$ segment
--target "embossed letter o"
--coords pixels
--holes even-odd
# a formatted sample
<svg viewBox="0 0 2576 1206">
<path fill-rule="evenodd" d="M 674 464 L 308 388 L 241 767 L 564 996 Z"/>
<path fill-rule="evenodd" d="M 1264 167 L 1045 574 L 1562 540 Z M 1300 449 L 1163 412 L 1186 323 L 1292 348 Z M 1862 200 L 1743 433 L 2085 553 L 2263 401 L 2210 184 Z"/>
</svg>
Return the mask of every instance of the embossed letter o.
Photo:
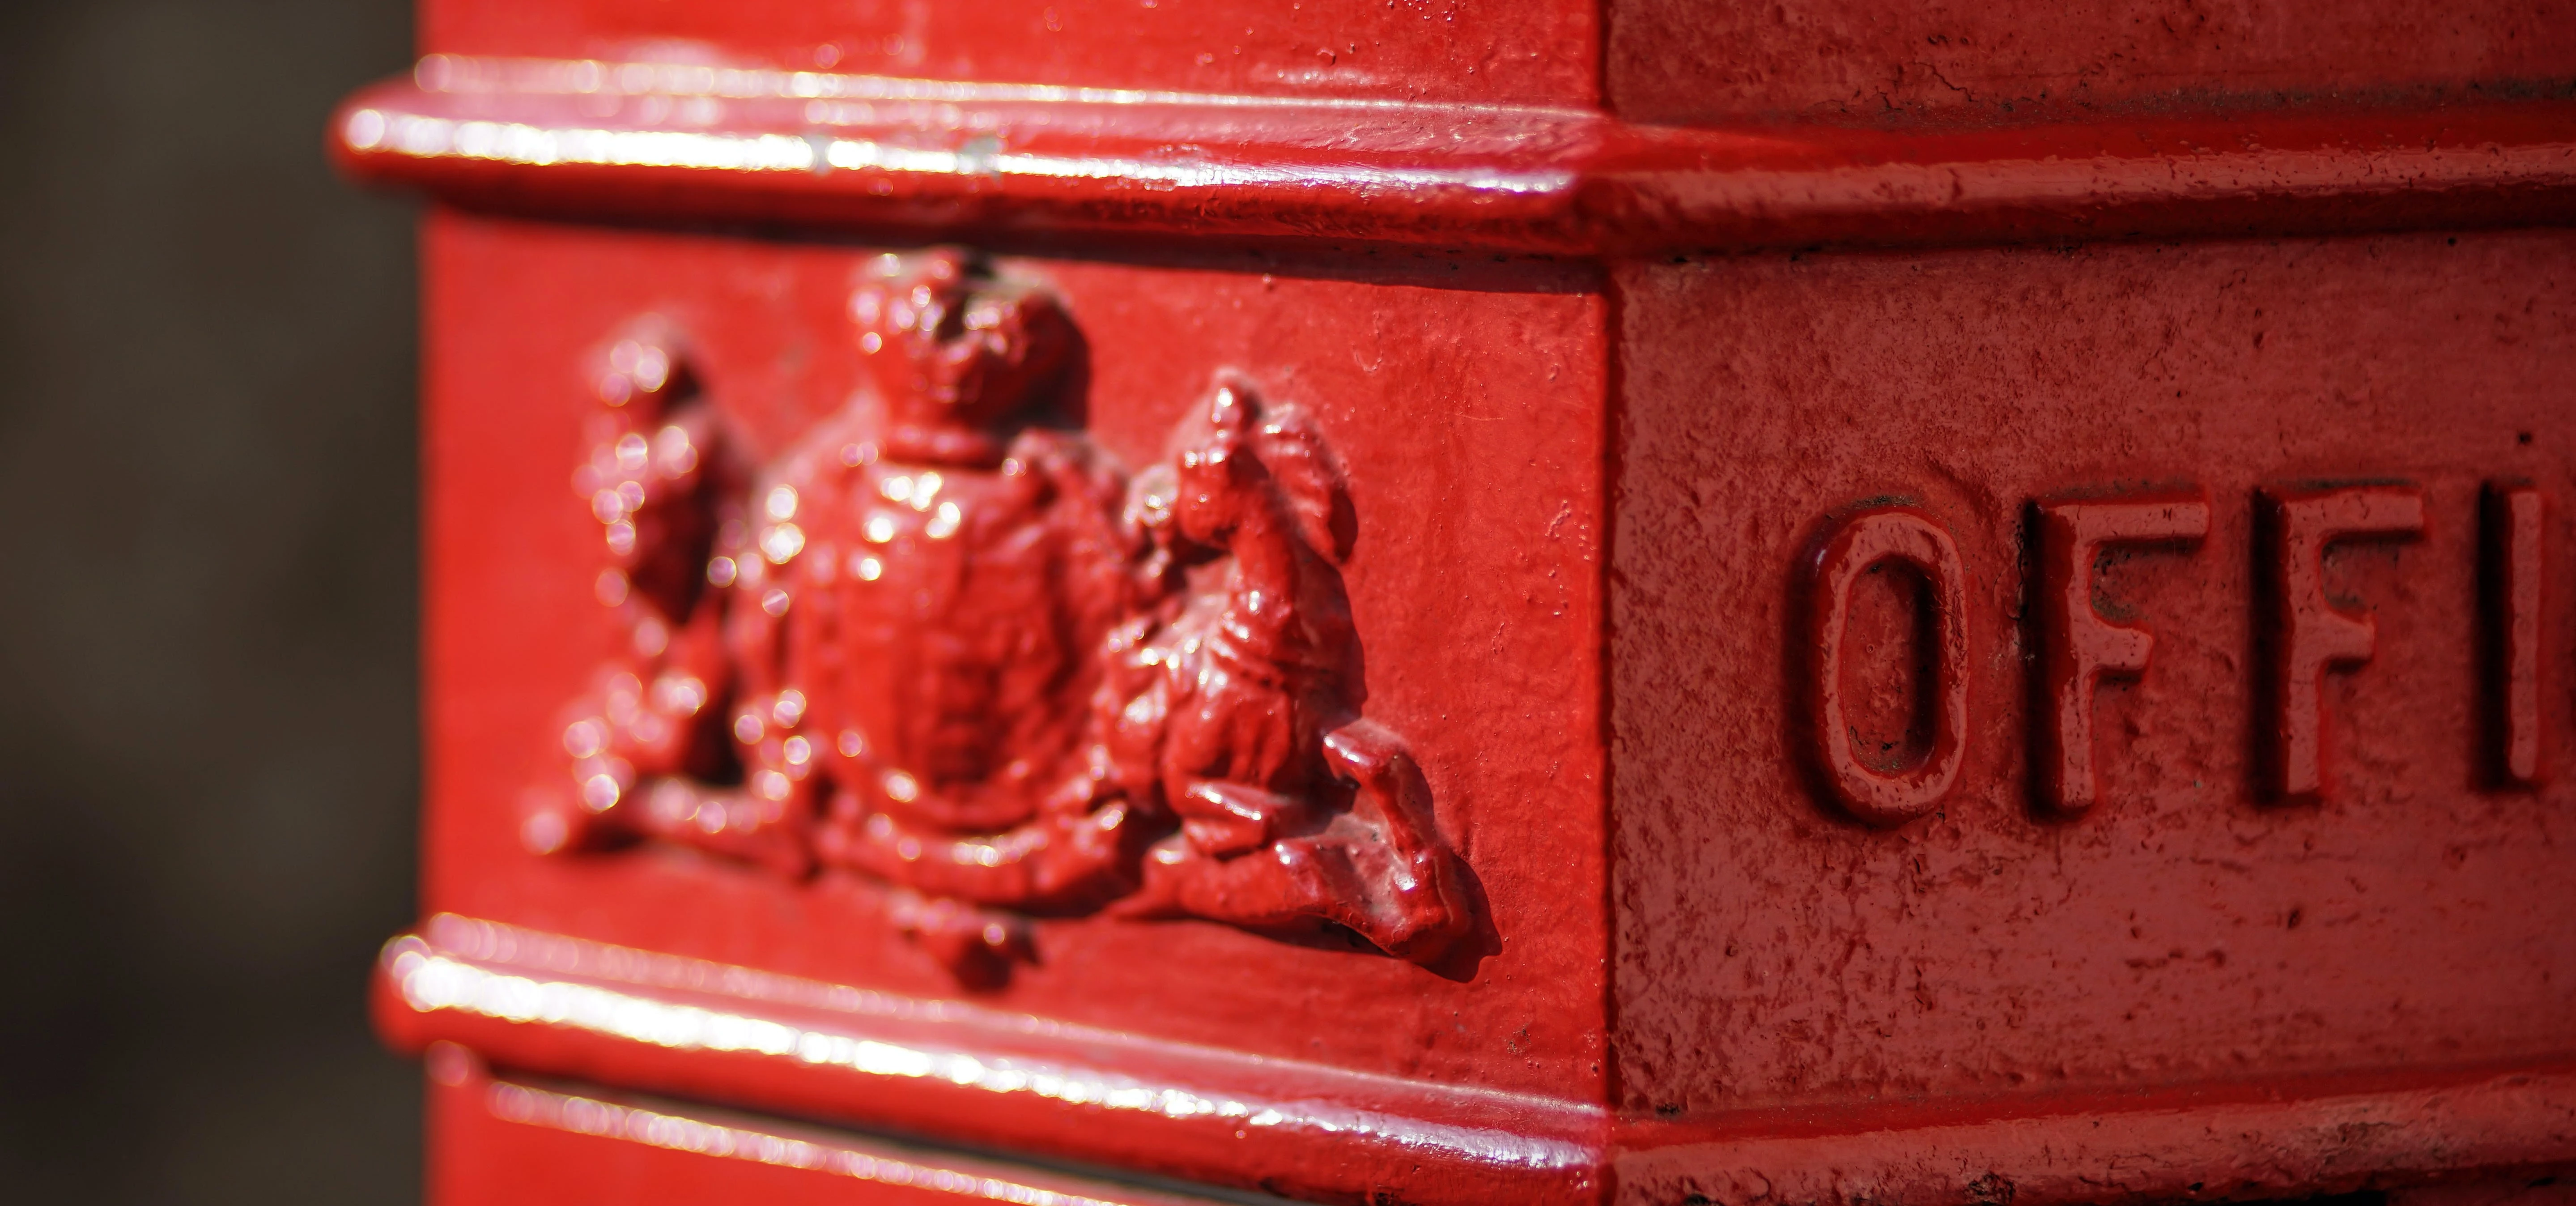
<svg viewBox="0 0 2576 1206">
<path fill-rule="evenodd" d="M 1882 827 L 1900 824 L 1932 810 L 1953 788 L 1964 757 L 1968 724 L 1966 580 L 1955 543 L 1928 515 L 1909 507 L 1890 506 L 1851 515 L 1825 538 L 1814 557 L 1804 662 L 1808 673 L 1805 719 L 1816 743 L 1824 776 L 1838 802 L 1857 818 Z M 1933 626 L 1928 703 L 1939 713 L 1930 719 L 1930 749 L 1913 765 L 1899 769 L 1874 768 L 1859 757 L 1842 681 L 1841 662 L 1855 584 L 1872 567 L 1891 562 L 1910 566 L 1923 576 L 1929 589 Z"/>
</svg>

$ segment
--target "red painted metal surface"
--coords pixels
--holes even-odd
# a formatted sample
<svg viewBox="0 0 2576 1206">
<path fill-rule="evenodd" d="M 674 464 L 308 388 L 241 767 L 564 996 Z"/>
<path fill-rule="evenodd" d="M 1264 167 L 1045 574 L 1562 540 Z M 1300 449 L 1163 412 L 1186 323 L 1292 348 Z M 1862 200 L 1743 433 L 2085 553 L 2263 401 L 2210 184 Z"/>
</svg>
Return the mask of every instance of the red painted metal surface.
<svg viewBox="0 0 2576 1206">
<path fill-rule="evenodd" d="M 1800 635 L 1808 673 L 1802 687 L 1803 721 L 1834 798 L 1852 814 L 1876 825 L 1900 825 L 1936 807 L 1953 790 L 1964 754 L 1969 714 L 1965 577 L 1954 541 L 1927 515 L 1908 507 L 1873 508 L 1844 520 L 1818 547 L 1805 602 L 1809 623 Z M 1919 577 L 1928 595 L 1919 602 L 1934 620 L 1920 654 L 1921 749 L 1903 749 L 1886 742 L 1874 749 L 1861 737 L 1843 654 L 1852 641 L 1854 598 L 1866 575 L 1892 569 Z"/>
<path fill-rule="evenodd" d="M 1543 0 L 1502 6 L 1293 0 L 1287 5 L 1128 0 L 1004 0 L 969 8 L 908 0 L 853 0 L 819 5 L 790 0 L 678 4 L 649 0 L 559 0 L 535 5 L 498 0 L 435 0 L 422 6 L 422 45 L 427 53 L 627 59 L 672 55 L 707 65 L 766 65 L 936 79 L 1199 91 L 1231 95 L 1388 97 L 1469 103 L 1590 104 L 1598 96 L 1599 11 L 1585 0 Z"/>
<path fill-rule="evenodd" d="M 2205 500 L 2195 497 L 2062 500 L 2036 507 L 2035 642 L 2041 718 L 2034 726 L 2036 791 L 2042 804 L 2064 812 L 2084 812 L 2100 800 L 2101 788 L 2095 757 L 2099 692 L 2104 676 L 2140 677 L 2150 668 L 2155 636 L 2140 625 L 2105 620 L 2096 593 L 2096 566 L 2106 555 L 2137 546 L 2202 541 L 2209 532 L 2209 509 Z"/>
<path fill-rule="evenodd" d="M 2436 105 L 2468 99 L 2564 97 L 2576 53 L 2576 31 L 2552 0 L 2477 0 L 2434 8 L 2392 0 L 2315 4 L 2262 0 L 2219 7 L 2182 0 L 2132 0 L 2085 6 L 1935 0 L 1891 6 L 1852 0 L 1796 0 L 1764 7 L 1695 0 L 1619 0 L 1608 7 L 1603 90 L 1612 107 L 1639 120 L 1696 123 L 1760 116 L 1822 120 L 1973 122 L 2035 112 L 2082 114 L 2183 110 L 2256 111 L 2336 99 Z"/>
<path fill-rule="evenodd" d="M 1764 1109 L 1851 1109 L 1886 1126 L 1919 1111 L 2105 1108 L 2180 1086 L 2289 1088 L 2308 1076 L 2468 1077 L 2564 1066 L 2576 940 L 2557 866 L 2572 813 L 2563 786 L 2502 783 L 2487 770 L 2503 726 L 2480 655 L 2495 614 L 2480 498 L 2499 480 L 2558 496 L 2573 488 L 2563 362 L 2576 347 L 2568 235 L 2504 236 L 1718 260 L 1624 272 L 1624 400 L 1611 603 L 1617 1063 L 1626 1107 L 1706 1117 L 1731 1136 L 1758 1133 Z M 1811 787 L 1775 634 L 1798 630 L 1803 552 L 1849 509 L 1895 497 L 1955 541 L 1964 577 L 1968 719 L 1959 776 L 1932 810 L 1893 831 L 1867 827 Z M 2054 695 L 2083 650 L 2046 521 L 2033 533 L 2033 503 L 2164 507 L 2176 493 L 2208 499 L 2206 536 L 2096 553 L 2083 568 L 2098 615 L 2153 632 L 2155 655 L 2139 677 L 2095 688 L 2092 806 L 2071 814 L 2047 798 Z M 1893 581 L 1862 597 L 1845 655 L 1857 740 L 1917 759 L 1925 717 L 1910 660 L 1922 609 Z M 2563 674 L 2576 610 L 2533 616 L 2539 741 L 2554 752 L 2571 740 Z M 2529 1161 L 2548 1161 L 2567 1131 L 2564 1103 L 2530 1106 Z M 2409 1145 L 2441 1129 L 2419 1120 L 2386 1133 Z"/>
<path fill-rule="evenodd" d="M 359 177 L 426 186 L 460 202 L 539 215 L 732 221 L 920 237 L 985 237 L 1131 250 L 1185 238 L 1195 245 L 1572 255 L 1830 244 L 1911 245 L 2017 239 L 2368 231 L 2433 224 L 2510 225 L 2561 221 L 2576 198 L 2576 102 L 2462 104 L 2427 110 L 2334 107 L 1899 130 L 1829 126 L 1666 127 L 1631 124 L 1582 110 L 970 85 L 775 69 L 444 57 L 426 60 L 415 78 L 359 93 L 334 120 L 332 150 Z M 695 107 L 702 116 L 674 128 L 667 115 Z"/>
<path fill-rule="evenodd" d="M 1421 964 L 1446 956 L 1473 916 L 1455 859 L 1434 830 L 1428 788 L 1401 737 L 1359 716 L 1361 650 L 1338 567 L 1351 556 L 1356 514 L 1332 448 L 1300 409 L 1262 402 L 1248 380 L 1222 380 L 1183 419 L 1169 460 L 1132 476 L 1077 430 L 1062 385 L 1079 336 L 1051 293 L 950 248 L 878 258 L 852 296 L 855 342 L 873 390 L 802 431 L 766 465 L 746 474 L 675 338 L 649 333 L 612 344 L 596 390 L 603 407 L 574 485 L 605 531 L 596 591 L 622 646 L 574 706 L 561 737 L 571 774 L 535 799 L 520 832 L 535 852 L 578 854 L 642 837 L 751 861 L 798 882 L 822 865 L 894 887 L 898 924 L 966 982 L 989 982 L 1029 955 L 1029 914 L 1203 917 L 1261 929 L 1312 932 L 1323 922 Z"/>
<path fill-rule="evenodd" d="M 1920 8 L 1385 4 L 671 5 L 438 1 L 418 71 L 352 97 L 328 136 L 346 171 L 441 197 L 426 227 L 428 834 L 423 926 L 385 948 L 373 1000 L 389 1040 L 431 1054 L 442 1201 L 773 1195 L 785 1201 L 1156 1201 L 1253 1193 L 1325 1202 L 2048 1203 L 2264 1198 L 2379 1188 L 2421 1206 L 2546 1199 L 2576 1157 L 2576 923 L 2571 925 L 2567 557 L 2576 331 L 2576 41 L 2547 11 L 2497 0 L 2446 11 Z"/>
<path fill-rule="evenodd" d="M 568 1204 L 756 1200 L 789 1206 L 859 1201 L 914 1206 L 991 1202 L 1022 1206 L 1204 1206 L 1212 1199 L 1184 1191 L 1080 1175 L 830 1130 L 768 1116 L 747 1115 L 590 1087 L 495 1078 L 478 1055 L 451 1042 L 429 1048 L 425 1062 L 432 1085 L 429 1125 L 447 1150 L 463 1154 L 438 1166 L 431 1189 L 439 1200 L 477 1202 L 540 1201 Z"/>
<path fill-rule="evenodd" d="M 1267 936 L 1206 922 L 1028 910 L 1028 953 L 1001 983 L 971 994 L 917 932 L 921 883 L 836 866 L 805 882 L 690 841 L 581 855 L 532 853 L 522 835 L 528 808 L 574 787 L 563 738 L 604 663 L 634 657 L 633 630 L 598 595 L 607 532 L 597 498 L 566 489 L 603 437 L 598 374 L 645 310 L 687 337 L 686 365 L 748 464 L 772 464 L 876 388 L 852 299 L 872 286 L 878 253 L 866 249 L 558 228 L 450 215 L 429 228 L 430 820 L 426 896 L 433 910 L 917 1001 L 970 999 L 1020 1028 L 1118 1032 L 1235 1054 L 1183 1078 L 1077 1053 L 1049 1056 L 1113 1074 L 1178 1117 L 1135 1129 L 1088 1122 L 1100 1107 L 1027 1088 L 952 1094 L 938 1077 L 881 1082 L 747 1052 L 693 1056 L 631 1037 L 386 997 L 389 1030 L 411 1041 L 453 1036 L 513 1065 L 896 1127 L 935 1127 L 1059 1156 L 1125 1161 L 1238 1185 L 1269 1180 L 1319 1193 L 1381 1183 L 1432 1199 L 1533 1183 L 1573 1190 L 1595 1174 L 1561 1134 L 1597 1108 L 1603 1083 L 1600 756 L 1589 670 L 1564 660 L 1600 623 L 1588 563 L 1599 469 L 1602 300 L 1552 276 L 1511 289 L 1451 289 L 1446 270 L 1411 283 L 1005 258 L 1006 277 L 1045 283 L 1085 342 L 1080 437 L 1125 466 L 1161 462 L 1175 430 L 1202 422 L 1220 369 L 1261 383 L 1261 403 L 1308 415 L 1351 483 L 1349 556 L 1337 568 L 1362 654 L 1365 717 L 1405 737 L 1442 837 L 1471 873 L 1472 929 L 1430 967 L 1383 955 L 1355 933 Z M 1385 406 L 1371 383 L 1391 374 L 1438 385 L 1441 407 Z M 1264 1089 L 1276 1067 L 1292 1076 L 1358 1076 L 1376 1092 Z M 986 1039 L 960 1033 L 931 1048 L 997 1060 Z M 1248 1113 L 1202 1113 L 1194 1102 L 1261 1102 Z M 1391 1114 L 1384 1126 L 1346 1121 L 1351 1109 Z M 1496 529 L 1536 534 L 1536 543 L 1490 540 Z"/>
</svg>

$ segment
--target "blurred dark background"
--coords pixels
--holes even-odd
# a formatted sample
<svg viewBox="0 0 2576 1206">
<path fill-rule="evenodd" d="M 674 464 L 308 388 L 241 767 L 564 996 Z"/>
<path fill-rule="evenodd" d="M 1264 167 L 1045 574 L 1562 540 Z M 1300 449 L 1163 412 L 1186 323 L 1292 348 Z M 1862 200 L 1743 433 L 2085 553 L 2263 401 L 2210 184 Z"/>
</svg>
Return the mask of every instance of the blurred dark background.
<svg viewBox="0 0 2576 1206">
<path fill-rule="evenodd" d="M 413 209 L 403 201 L 357 194 L 332 178 L 319 147 L 330 104 L 350 88 L 409 64 L 406 0 L 12 0 L 0 17 L 0 459 L 0 959 L 0 1200 L 169 1203 L 417 1201 L 418 1074 L 372 1042 L 362 1006 L 375 946 L 411 918 L 416 805 Z"/>
</svg>

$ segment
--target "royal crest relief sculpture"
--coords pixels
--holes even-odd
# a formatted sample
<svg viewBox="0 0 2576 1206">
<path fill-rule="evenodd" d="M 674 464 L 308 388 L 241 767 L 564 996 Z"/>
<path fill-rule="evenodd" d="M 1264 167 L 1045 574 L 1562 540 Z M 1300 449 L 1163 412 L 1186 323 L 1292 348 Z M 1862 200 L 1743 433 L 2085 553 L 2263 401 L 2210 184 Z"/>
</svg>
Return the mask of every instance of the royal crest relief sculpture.
<svg viewBox="0 0 2576 1206">
<path fill-rule="evenodd" d="M 1471 920 L 1462 870 L 1434 828 L 1429 788 L 1399 736 L 1360 716 L 1359 647 L 1339 572 L 1357 532 L 1337 458 L 1310 419 L 1237 378 L 1221 380 L 1178 428 L 1167 460 L 1132 474 L 1063 419 L 1058 392 L 1077 332 L 1043 288 L 997 277 L 967 254 L 881 257 L 851 304 L 874 395 L 819 423 L 766 465 L 747 465 L 671 330 L 646 324 L 613 344 L 597 377 L 600 409 L 575 486 L 605 531 L 599 595 L 626 649 L 569 708 L 561 735 L 570 777 L 536 794 L 521 836 L 540 853 L 598 852 L 642 841 L 680 844 L 754 863 L 789 881 L 848 873 L 885 885 L 896 922 L 965 981 L 989 981 L 1030 950 L 1029 917 L 1103 913 L 1132 918 L 1199 918 L 1272 933 L 1336 924 L 1390 954 L 1428 964 L 1447 952 Z"/>
</svg>

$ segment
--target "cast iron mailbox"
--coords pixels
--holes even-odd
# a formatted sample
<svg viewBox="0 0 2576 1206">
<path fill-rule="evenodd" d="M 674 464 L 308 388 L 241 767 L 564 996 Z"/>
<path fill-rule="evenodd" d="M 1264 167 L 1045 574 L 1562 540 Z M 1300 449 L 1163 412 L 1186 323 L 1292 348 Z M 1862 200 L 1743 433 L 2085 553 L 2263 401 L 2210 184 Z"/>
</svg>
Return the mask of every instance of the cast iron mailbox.
<svg viewBox="0 0 2576 1206">
<path fill-rule="evenodd" d="M 438 1200 L 1193 1201 L 2023 1204 L 2285 1197 L 2370 1189 L 2467 1201 L 2547 1194 L 2576 1152 L 2576 792 L 2569 490 L 2576 489 L 2576 21 L 2541 6 L 1985 6 L 1106 2 L 806 5 L 431 1 L 417 71 L 350 99 L 330 140 L 353 176 L 425 187 L 428 828 L 423 923 L 385 948 L 374 998 L 388 1040 L 427 1055 Z"/>
</svg>

